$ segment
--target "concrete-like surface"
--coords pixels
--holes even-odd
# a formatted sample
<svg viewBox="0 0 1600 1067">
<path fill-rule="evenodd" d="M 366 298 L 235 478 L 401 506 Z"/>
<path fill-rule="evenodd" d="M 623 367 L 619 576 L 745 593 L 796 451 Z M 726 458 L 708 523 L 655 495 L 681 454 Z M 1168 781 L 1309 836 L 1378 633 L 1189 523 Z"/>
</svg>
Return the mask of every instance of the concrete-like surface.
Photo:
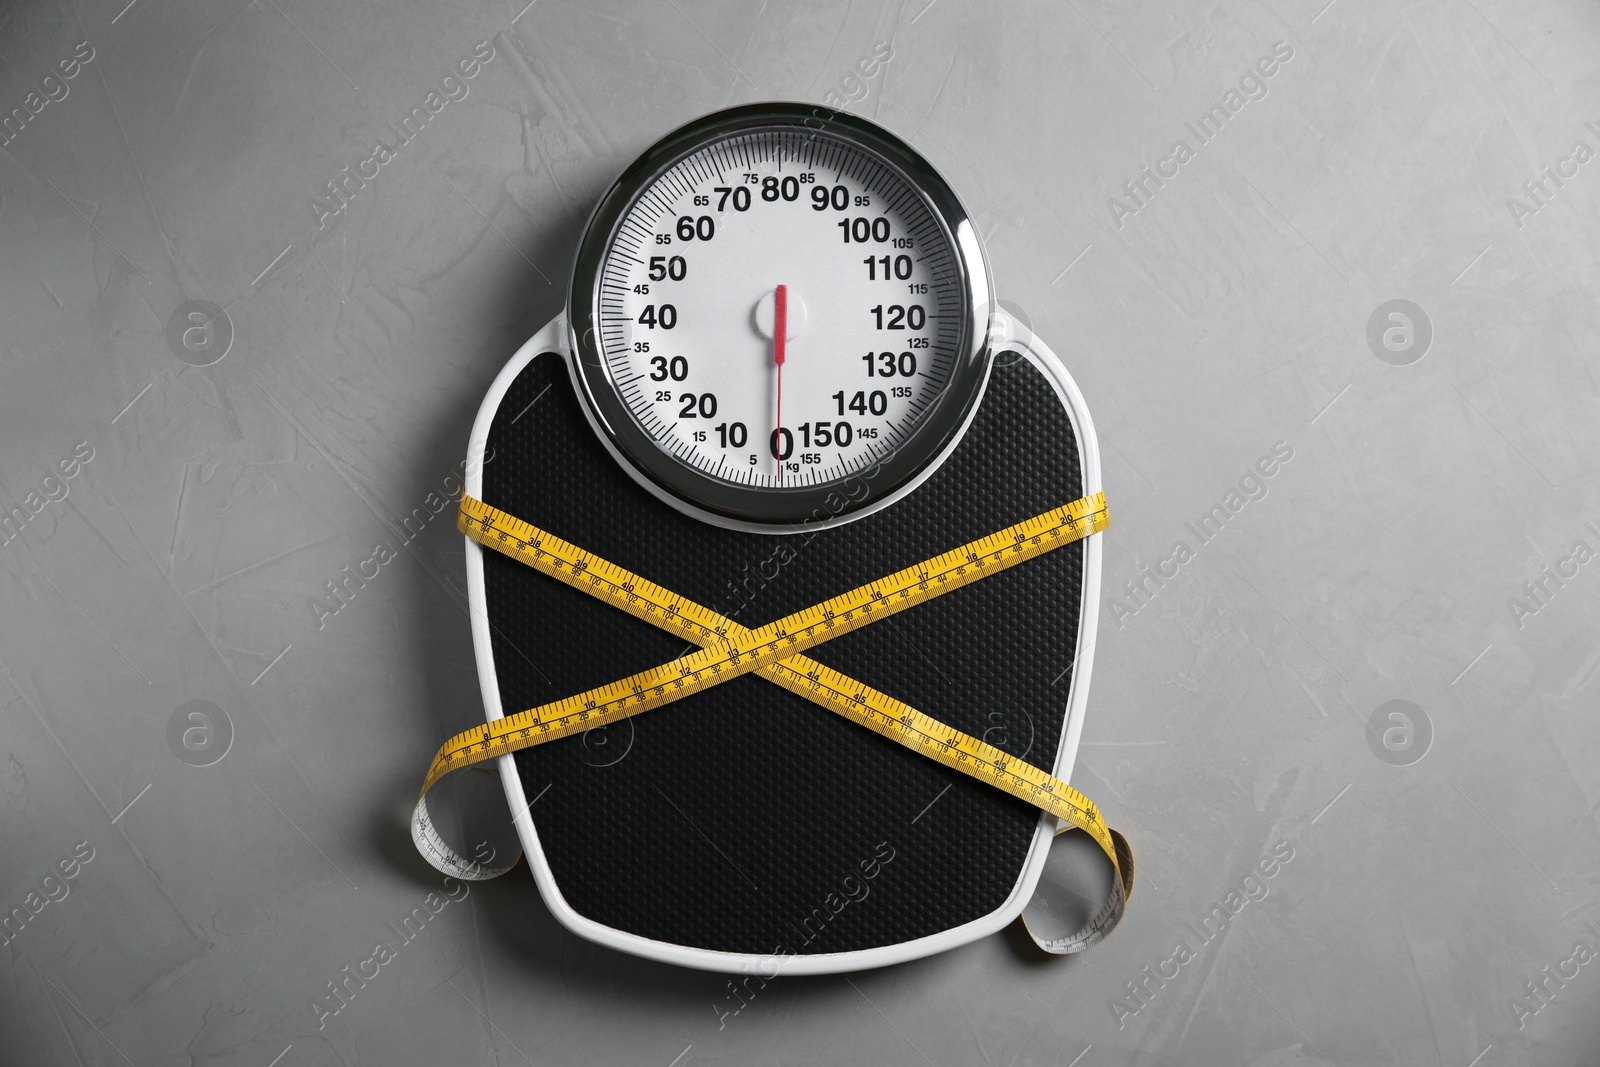
<svg viewBox="0 0 1600 1067">
<path fill-rule="evenodd" d="M 0 387 L 0 504 L 20 509 L 0 555 L 0 910 L 24 909 L 0 952 L 0 1059 L 7 1064 L 744 1064 L 748 1063 L 1578 1065 L 1600 1058 L 1600 559 L 1597 212 L 1600 201 L 1600 10 L 1580 3 L 1189 0 L 1027 3 L 423 2 L 320 4 L 297 0 L 70 0 L 10 5 L 0 28 Z M 783 98 L 842 100 L 911 140 L 943 170 L 979 221 L 1002 296 L 1068 361 L 1099 421 L 1113 513 L 1093 699 L 1075 780 L 1135 843 L 1143 877 L 1128 919 L 1109 942 L 1073 960 L 1036 960 L 1011 933 L 910 965 L 843 978 L 781 979 L 738 1001 L 723 977 L 643 962 L 574 939 L 552 921 L 524 868 L 447 905 L 409 942 L 389 928 L 441 885 L 411 852 L 403 821 L 433 747 L 480 714 L 451 513 L 402 524 L 452 491 L 476 403 L 505 358 L 561 305 L 571 249 L 593 200 L 636 153 L 677 123 L 728 104 Z M 383 544 L 397 556 L 332 616 L 311 603 Z M 337 1015 L 314 1005 L 382 941 L 399 947 Z M 373 145 L 416 104 L 431 109 L 426 127 L 373 172 Z M 467 826 L 505 823 L 491 780 Z M 1228 122 L 1203 141 L 1190 127 L 1220 101 Z M 865 81 L 852 72 L 883 41 L 893 58 Z M 327 185 L 359 170 L 371 176 L 340 205 Z M 1201 920 L 1230 900 L 1238 914 L 1209 938 Z M 1196 532 L 1213 504 L 1230 515 L 1219 534 Z"/>
</svg>

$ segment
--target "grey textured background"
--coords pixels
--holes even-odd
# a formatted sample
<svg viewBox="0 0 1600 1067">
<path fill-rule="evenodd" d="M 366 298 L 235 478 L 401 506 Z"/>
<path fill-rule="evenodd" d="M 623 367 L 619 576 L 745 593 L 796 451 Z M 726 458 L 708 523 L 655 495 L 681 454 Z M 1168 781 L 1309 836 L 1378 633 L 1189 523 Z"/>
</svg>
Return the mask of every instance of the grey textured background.
<svg viewBox="0 0 1600 1067">
<path fill-rule="evenodd" d="M 1600 162 L 1570 160 L 1574 141 L 1600 149 L 1600 9 L 1581 3 L 1175 0 L 1158 3 L 610 3 L 71 0 L 10 6 L 0 25 L 0 109 L 23 108 L 0 153 L 0 502 L 27 518 L 0 549 L 0 906 L 28 914 L 0 953 L 0 1059 L 7 1064 L 801 1064 L 1591 1064 L 1600 1061 L 1600 964 L 1573 950 L 1600 942 L 1600 718 L 1600 563 L 1578 561 L 1600 547 L 1595 291 Z M 1085 957 L 1038 961 L 1010 934 L 883 972 L 772 982 L 737 1012 L 724 977 L 654 965 L 589 945 L 554 924 L 524 869 L 449 905 L 322 1028 L 313 1001 L 441 883 L 411 854 L 403 819 L 434 745 L 478 716 L 459 542 L 446 511 L 406 545 L 402 520 L 453 484 L 473 411 L 501 363 L 560 306 L 569 255 L 589 207 L 622 165 L 675 124 L 727 104 L 833 94 L 911 140 L 942 169 L 980 222 L 1000 292 L 1068 362 L 1099 421 L 1114 517 L 1093 698 L 1075 780 L 1134 842 L 1144 876 L 1124 927 Z M 312 201 L 482 41 L 494 58 L 319 231 Z M 1424 359 L 1396 367 L 1368 346 L 1368 317 L 1394 298 L 1422 307 L 1434 332 Z M 1280 40 L 1294 53 L 1207 145 L 1185 130 Z M 1208 544 L 1187 530 L 1281 440 L 1294 453 Z M 191 700 L 211 701 L 232 745 L 182 760 L 167 724 Z M 398 553 L 338 614 L 318 620 L 309 603 L 382 542 Z M 1195 156 L 1129 217 L 1107 203 L 1181 137 Z M 167 321 L 187 299 L 223 306 L 234 340 L 218 363 L 217 333 L 170 345 Z M 1139 601 L 1122 590 L 1182 539 L 1194 555 Z M 1205 944 L 1189 925 L 1252 885 L 1266 888 Z M 1268 881 L 1244 881 L 1279 841 L 1294 853 Z M 71 80 L 42 81 L 85 40 L 94 53 Z M 863 83 L 850 73 L 880 40 L 894 58 Z M 491 786 L 466 824 L 502 828 Z M 1194 955 L 1159 985 L 1156 974 L 1182 937 Z M 1542 164 L 1577 174 L 1529 198 Z M 1405 724 L 1374 713 L 1391 699 L 1422 709 Z"/>
</svg>

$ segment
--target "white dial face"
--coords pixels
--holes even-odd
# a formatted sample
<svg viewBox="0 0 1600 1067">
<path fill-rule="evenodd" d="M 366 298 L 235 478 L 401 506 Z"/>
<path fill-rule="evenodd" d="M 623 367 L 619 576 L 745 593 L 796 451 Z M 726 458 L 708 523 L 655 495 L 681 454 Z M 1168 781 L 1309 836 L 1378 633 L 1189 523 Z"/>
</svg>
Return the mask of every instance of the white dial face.
<svg viewBox="0 0 1600 1067">
<path fill-rule="evenodd" d="M 642 430 L 661 449 L 713 478 L 737 485 L 779 490 L 827 484 L 870 467 L 910 437 L 950 383 L 968 309 L 951 242 L 922 197 L 902 174 L 853 142 L 791 130 L 756 130 L 713 141 L 655 177 L 624 214 L 602 264 L 598 296 L 602 356 L 617 393 Z"/>
</svg>

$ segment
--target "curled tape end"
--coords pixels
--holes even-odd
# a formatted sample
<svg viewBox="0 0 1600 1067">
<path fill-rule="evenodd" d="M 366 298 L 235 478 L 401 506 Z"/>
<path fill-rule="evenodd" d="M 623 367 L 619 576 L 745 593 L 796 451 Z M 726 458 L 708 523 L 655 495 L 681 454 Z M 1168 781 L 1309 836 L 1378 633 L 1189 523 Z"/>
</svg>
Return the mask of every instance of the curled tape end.
<svg viewBox="0 0 1600 1067">
<path fill-rule="evenodd" d="M 521 857 L 521 852 L 506 866 L 491 867 L 463 855 L 443 840 L 432 822 L 425 797 L 419 797 L 413 810 L 411 821 L 411 834 L 416 849 L 433 868 L 448 876 L 464 881 L 478 882 L 497 878 L 509 872 Z"/>
<path fill-rule="evenodd" d="M 1021 921 L 1030 938 L 1039 949 L 1053 955 L 1071 955 L 1087 950 L 1105 939 L 1119 924 L 1125 912 L 1127 900 L 1131 895 L 1135 878 L 1135 864 L 1131 846 L 1120 832 L 1107 827 L 1115 849 L 1115 873 L 1107 899 L 1090 921 L 1077 931 L 1062 937 L 1046 938 L 1035 932 L 1028 920 L 1028 907 L 1022 912 Z M 1077 829 L 1069 824 L 1058 829 L 1057 834 Z"/>
</svg>

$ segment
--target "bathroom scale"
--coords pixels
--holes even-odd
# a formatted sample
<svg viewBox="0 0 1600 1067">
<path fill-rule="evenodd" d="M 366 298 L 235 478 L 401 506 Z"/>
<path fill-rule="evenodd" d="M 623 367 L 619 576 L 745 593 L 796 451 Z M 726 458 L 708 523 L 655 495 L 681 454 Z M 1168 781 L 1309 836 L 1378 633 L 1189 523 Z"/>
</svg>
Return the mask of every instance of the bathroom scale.
<svg viewBox="0 0 1600 1067">
<path fill-rule="evenodd" d="M 458 526 L 465 535 L 470 621 L 486 722 L 448 740 L 435 757 L 412 817 L 413 841 L 432 865 L 457 879 L 487 879 L 508 869 L 464 856 L 441 837 L 428 815 L 426 791 L 450 772 L 487 762 L 498 771 L 524 854 L 546 907 L 572 933 L 625 952 L 684 966 L 731 972 L 824 973 L 880 966 L 964 945 L 1014 921 L 1030 900 L 1057 832 L 1085 831 L 1111 860 L 1111 892 L 1083 929 L 1034 941 L 1062 955 L 1095 945 L 1120 919 L 1133 882 L 1132 852 L 1069 780 L 1085 714 L 1095 640 L 1102 533 L 1109 523 L 1092 420 L 1071 375 L 1047 346 L 997 304 L 982 242 L 953 190 L 913 148 L 874 122 L 806 104 L 772 103 L 721 110 L 670 133 L 635 161 L 600 200 L 577 248 L 566 309 L 515 353 L 490 387 L 471 430 Z"/>
</svg>

